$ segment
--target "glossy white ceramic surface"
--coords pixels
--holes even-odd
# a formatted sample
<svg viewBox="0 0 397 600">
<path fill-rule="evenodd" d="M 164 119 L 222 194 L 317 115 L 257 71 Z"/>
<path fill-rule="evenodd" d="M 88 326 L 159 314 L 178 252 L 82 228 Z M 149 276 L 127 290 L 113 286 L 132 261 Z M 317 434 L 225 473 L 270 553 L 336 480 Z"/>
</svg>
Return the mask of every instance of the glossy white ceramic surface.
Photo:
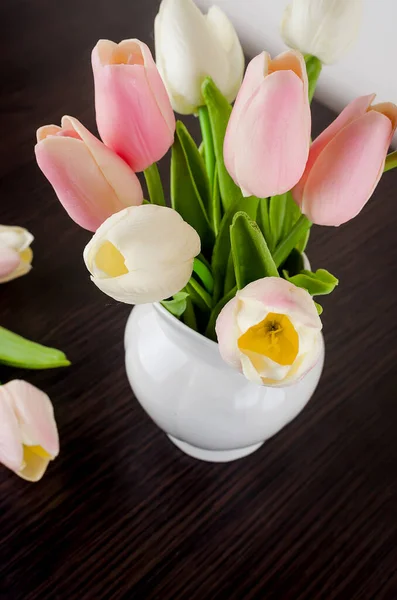
<svg viewBox="0 0 397 600">
<path fill-rule="evenodd" d="M 266 440 L 275 434 L 298 415 L 310 399 L 319 381 L 323 367 L 324 349 L 320 360 L 307 376 L 297 384 L 283 388 L 274 388 L 256 385 L 226 364 L 220 356 L 217 344 L 188 328 L 169 313 L 160 304 L 135 306 L 128 321 L 125 334 L 126 368 L 131 387 L 144 410 L 181 450 L 196 458 L 213 462 L 226 462 L 243 457 L 258 449 Z"/>
</svg>

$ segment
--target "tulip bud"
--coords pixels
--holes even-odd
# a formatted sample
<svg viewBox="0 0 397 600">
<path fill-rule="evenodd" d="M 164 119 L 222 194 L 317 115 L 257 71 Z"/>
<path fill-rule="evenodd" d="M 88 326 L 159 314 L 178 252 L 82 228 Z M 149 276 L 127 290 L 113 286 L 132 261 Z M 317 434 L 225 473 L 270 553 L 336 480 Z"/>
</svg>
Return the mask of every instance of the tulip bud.
<svg viewBox="0 0 397 600">
<path fill-rule="evenodd" d="M 300 51 L 305 54 L 310 54 L 315 56 L 325 64 L 332 64 L 342 57 L 357 38 L 361 20 L 362 10 L 362 0 L 292 0 L 285 10 L 281 28 L 282 37 L 287 45 Z"/>
<path fill-rule="evenodd" d="M 4 283 L 12 280 L 24 275 L 30 271 L 33 254 L 30 246 L 34 238 L 27 230 L 21 227 L 16 227 L 0 225 L 0 283 Z"/>
<path fill-rule="evenodd" d="M 0 462 L 24 479 L 31 481 L 38 481 L 43 475 L 50 461 L 54 459 L 59 453 L 59 439 L 52 405 L 48 396 L 43 392 L 25 381 L 15 380 L 0 387 Z"/>
<path fill-rule="evenodd" d="M 38 165 L 53 187 L 60 201 L 71 218 L 80 226 L 94 232 L 108 217 L 128 206 L 142 204 L 143 194 L 138 178 L 123 160 L 108 148 L 93 135 L 75 118 L 64 116 L 60 127 L 53 125 L 38 128 L 35 152 Z"/>
<path fill-rule="evenodd" d="M 226 98 L 231 102 L 235 99 L 241 83 L 244 71 L 244 55 L 237 35 L 231 23 L 221 9 L 216 6 L 211 7 L 207 15 L 203 15 L 192 0 L 162 0 L 155 22 L 155 40 L 157 65 L 167 89 L 174 110 L 181 114 L 196 113 L 199 107 L 205 104 L 201 91 L 201 83 L 209 75 Z"/>
<path fill-rule="evenodd" d="M 293 190 L 293 196 L 304 214 L 313 222 L 319 225 L 340 225 L 355 217 L 363 208 L 373 193 L 382 175 L 387 154 L 397 123 L 397 106 L 391 103 L 383 103 L 371 106 L 375 94 L 358 98 L 349 104 L 332 124 L 315 140 L 311 147 L 309 157 L 303 177 Z"/>
<path fill-rule="evenodd" d="M 200 239 L 196 231 L 173 209 L 150 204 L 137 207 L 130 207 L 112 216 L 100 227 L 84 250 L 84 259 L 87 267 L 91 274 L 91 279 L 99 289 L 116 300 L 130 304 L 139 304 L 164 300 L 181 290 L 188 282 L 192 273 L 194 257 L 200 253 Z"/>
<path fill-rule="evenodd" d="M 92 51 L 92 64 L 95 86 L 95 102 L 98 131 L 105 144 L 125 160 L 134 171 L 142 171 L 163 157 L 173 143 L 175 128 L 175 117 L 164 85 L 148 47 L 138 39 L 124 40 L 118 44 L 108 40 L 100 40 Z"/>
<path fill-rule="evenodd" d="M 322 347 L 321 329 L 322 325 L 312 298 L 306 290 L 299 288 L 283 279 L 275 277 L 266 277 L 249 284 L 241 290 L 236 295 L 222 310 L 217 320 L 216 327 L 220 353 L 226 362 L 243 373 L 247 379 L 259 384 L 281 387 L 292 384 L 299 380 L 317 363 Z"/>
<path fill-rule="evenodd" d="M 261 53 L 250 62 L 229 121 L 224 144 L 224 157 L 226 168 L 236 184 L 240 186 L 245 196 L 256 196 L 260 198 L 282 194 L 290 190 L 299 180 L 304 170 L 309 152 L 310 141 L 311 119 L 306 68 L 303 56 L 294 50 L 280 55 L 272 60 L 266 52 Z"/>
</svg>

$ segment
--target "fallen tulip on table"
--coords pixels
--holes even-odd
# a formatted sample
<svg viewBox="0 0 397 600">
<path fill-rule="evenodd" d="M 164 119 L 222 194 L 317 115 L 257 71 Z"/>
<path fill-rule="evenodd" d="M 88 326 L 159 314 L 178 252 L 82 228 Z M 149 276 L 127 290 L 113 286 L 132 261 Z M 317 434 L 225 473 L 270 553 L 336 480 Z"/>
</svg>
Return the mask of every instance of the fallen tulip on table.
<svg viewBox="0 0 397 600">
<path fill-rule="evenodd" d="M 15 380 L 0 384 L 0 463 L 9 468 L 22 478 L 33 482 L 42 478 L 50 461 L 54 460 L 59 452 L 59 440 L 51 401 L 45 393 L 25 381 Z M 51 369 L 71 365 L 64 353 L 54 348 L 47 347 L 29 340 L 0 326 L 0 366 L 34 370 Z M 30 247 L 34 239 L 32 234 L 22 227 L 0 225 L 0 283 L 4 284 L 30 272 L 33 253 Z"/>
</svg>

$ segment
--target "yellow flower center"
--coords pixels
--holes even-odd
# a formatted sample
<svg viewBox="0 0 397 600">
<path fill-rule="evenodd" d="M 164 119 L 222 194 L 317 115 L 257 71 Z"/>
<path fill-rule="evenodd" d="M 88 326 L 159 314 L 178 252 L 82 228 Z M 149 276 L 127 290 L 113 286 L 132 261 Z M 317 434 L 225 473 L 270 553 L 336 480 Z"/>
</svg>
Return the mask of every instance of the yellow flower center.
<svg viewBox="0 0 397 600">
<path fill-rule="evenodd" d="M 21 260 L 28 264 L 31 264 L 33 256 L 33 253 L 30 247 L 26 248 L 26 249 L 19 253 Z"/>
<path fill-rule="evenodd" d="M 116 277 L 127 274 L 128 270 L 125 264 L 125 259 L 121 252 L 109 241 L 105 241 L 99 249 L 95 257 L 96 266 L 107 275 L 110 277 Z"/>
<path fill-rule="evenodd" d="M 290 320 L 286 315 L 274 313 L 269 313 L 264 320 L 248 329 L 238 340 L 238 347 L 243 352 L 253 352 L 265 356 L 278 364 L 283 366 L 292 365 L 296 358 L 299 352 L 299 337 L 295 329 Z"/>
<path fill-rule="evenodd" d="M 20 471 L 17 473 L 24 479 L 30 481 L 38 481 L 44 473 L 48 465 L 49 460 L 53 457 L 39 445 L 31 446 L 23 445 L 23 460 Z"/>
</svg>

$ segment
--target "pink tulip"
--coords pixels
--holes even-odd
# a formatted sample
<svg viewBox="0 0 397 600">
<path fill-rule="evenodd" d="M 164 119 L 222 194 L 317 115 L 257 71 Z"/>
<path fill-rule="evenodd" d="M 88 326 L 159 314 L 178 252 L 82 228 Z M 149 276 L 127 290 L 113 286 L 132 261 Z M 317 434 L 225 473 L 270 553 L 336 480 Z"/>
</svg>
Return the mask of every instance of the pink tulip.
<svg viewBox="0 0 397 600">
<path fill-rule="evenodd" d="M 137 39 L 124 40 L 118 44 L 108 40 L 100 40 L 92 51 L 92 66 L 94 75 L 96 115 L 98 129 L 103 141 L 126 161 L 134 171 L 142 171 L 163 157 L 173 143 L 175 128 L 175 117 L 164 85 L 148 47 Z"/>
<path fill-rule="evenodd" d="M 126 163 L 93 135 L 75 118 L 64 116 L 60 127 L 53 125 L 44 126 L 38 129 L 35 151 L 38 165 L 53 187 L 60 201 L 71 218 L 78 224 L 88 230 L 94 231 L 111 215 L 129 206 L 142 204 L 143 198 L 142 190 L 138 178 Z"/>
<path fill-rule="evenodd" d="M 59 453 L 59 439 L 51 401 L 45 393 L 28 383 L 20 380 L 14 380 L 0 387 L 0 462 L 21 477 L 30 481 L 38 481 L 43 475 L 50 461 L 54 459 Z"/>
<path fill-rule="evenodd" d="M 224 148 L 224 158 L 226 167 L 236 184 L 240 186 L 245 196 L 265 197 L 285 193 L 295 185 L 303 174 L 308 156 L 310 144 L 311 116 L 308 95 L 307 73 L 303 56 L 298 51 L 288 51 L 272 60 L 269 54 L 263 52 L 252 60 L 248 66 L 244 80 L 231 115 L 226 134 Z"/>
<path fill-rule="evenodd" d="M 391 103 L 384 103 L 371 106 L 375 95 L 361 96 L 350 103 L 337 118 L 312 144 L 306 168 L 302 178 L 293 191 L 294 198 L 305 215 L 316 224 L 338 226 L 352 219 L 362 210 L 374 191 L 383 173 L 387 152 L 397 125 L 397 106 Z"/>
</svg>

